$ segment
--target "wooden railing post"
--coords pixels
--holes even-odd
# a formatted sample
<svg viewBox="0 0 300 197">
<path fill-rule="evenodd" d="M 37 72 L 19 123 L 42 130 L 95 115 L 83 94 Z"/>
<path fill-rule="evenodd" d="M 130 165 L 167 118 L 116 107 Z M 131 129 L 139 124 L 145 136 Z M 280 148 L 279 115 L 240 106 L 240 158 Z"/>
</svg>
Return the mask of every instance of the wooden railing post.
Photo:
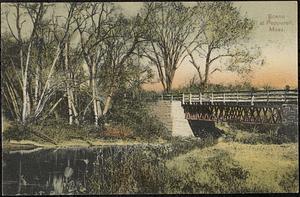
<svg viewBox="0 0 300 197">
<path fill-rule="evenodd" d="M 267 90 L 267 105 L 269 102 L 269 90 Z"/>
<path fill-rule="evenodd" d="M 163 97 L 163 93 L 161 96 L 162 101 L 164 98 Z"/>
<path fill-rule="evenodd" d="M 184 96 L 185 97 L 184 93 L 183 92 L 182 97 L 182 104 L 184 104 L 185 100 Z"/>
<path fill-rule="evenodd" d="M 223 102 L 225 105 L 225 93 L 223 93 Z"/>
<path fill-rule="evenodd" d="M 284 101 L 286 104 L 287 99 L 287 95 L 288 89 L 285 89 L 284 94 Z"/>
<path fill-rule="evenodd" d="M 237 105 L 239 102 L 238 90 L 236 93 Z"/>
<path fill-rule="evenodd" d="M 199 97 L 200 105 L 202 105 L 202 93 L 200 91 Z"/>
<path fill-rule="evenodd" d="M 211 103 L 212 105 L 214 100 L 213 99 L 213 91 L 211 94 Z"/>
<path fill-rule="evenodd" d="M 251 104 L 253 107 L 254 103 L 254 92 L 252 88 L 251 93 Z"/>
<path fill-rule="evenodd" d="M 173 94 L 171 94 L 171 101 L 173 101 Z"/>
<path fill-rule="evenodd" d="M 192 95 L 193 94 L 189 93 L 189 104 L 193 103 L 192 102 Z"/>
</svg>

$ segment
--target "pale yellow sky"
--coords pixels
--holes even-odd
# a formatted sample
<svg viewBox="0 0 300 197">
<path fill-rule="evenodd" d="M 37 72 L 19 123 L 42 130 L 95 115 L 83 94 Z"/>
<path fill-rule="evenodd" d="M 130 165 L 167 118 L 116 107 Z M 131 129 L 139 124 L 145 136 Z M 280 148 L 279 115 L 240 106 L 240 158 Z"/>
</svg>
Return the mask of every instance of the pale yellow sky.
<svg viewBox="0 0 300 197">
<path fill-rule="evenodd" d="M 250 78 L 251 82 L 256 85 L 261 86 L 269 84 L 278 88 L 282 88 L 287 84 L 297 88 L 298 74 L 298 64 L 297 53 L 298 49 L 297 36 L 297 2 L 286 1 L 282 2 L 277 1 L 255 2 L 246 1 L 244 2 L 234 2 L 235 6 L 239 7 L 242 13 L 246 14 L 250 18 L 254 19 L 259 24 L 253 33 L 252 42 L 261 47 L 262 55 L 265 60 L 265 65 L 255 69 Z M 175 75 L 173 88 L 189 82 L 196 73 L 196 71 L 192 65 L 187 62 L 181 66 L 177 71 Z M 212 76 L 210 81 L 213 83 L 219 83 L 223 84 L 230 83 L 238 83 L 243 80 L 235 74 L 227 72 L 220 73 L 216 73 Z M 284 31 L 274 31 L 270 30 L 270 24 L 261 24 L 262 21 L 267 22 L 269 14 L 271 17 L 271 22 L 289 22 L 285 25 L 276 25 Z M 161 84 L 157 83 L 156 84 L 146 85 L 145 87 L 152 89 L 161 89 Z M 279 16 L 274 20 L 274 15 Z"/>
<path fill-rule="evenodd" d="M 265 66 L 258 68 L 256 68 L 252 74 L 250 79 L 253 84 L 260 86 L 267 84 L 280 88 L 288 84 L 294 87 L 297 87 L 298 60 L 297 57 L 298 46 L 297 39 L 297 1 L 258 1 L 241 1 L 239 2 L 234 2 L 234 5 L 240 8 L 241 12 L 250 18 L 254 19 L 257 23 L 257 27 L 253 33 L 251 43 L 261 46 L 262 54 L 265 60 Z M 192 65 L 186 59 L 176 72 L 173 85 L 175 88 L 189 82 L 196 73 L 196 71 Z M 238 83 L 243 80 L 235 74 L 225 72 L 220 73 L 216 73 L 210 78 L 210 82 L 215 83 Z M 142 5 L 142 2 L 121 2 L 116 4 L 119 4 L 126 14 L 135 16 Z M 148 89 L 162 90 L 162 87 L 160 83 L 153 83 L 144 86 Z M 57 4 L 56 9 L 57 14 L 63 10 L 62 4 Z M 272 26 L 277 28 L 281 31 L 276 31 L 272 30 Z M 268 18 L 271 17 L 272 24 L 268 23 Z M 1 15 L 1 23 L 3 23 L 3 15 Z M 1 28 L 3 32 L 6 28 Z M 5 11 L 3 7 L 1 11 Z M 277 25 L 273 23 L 279 23 Z"/>
</svg>

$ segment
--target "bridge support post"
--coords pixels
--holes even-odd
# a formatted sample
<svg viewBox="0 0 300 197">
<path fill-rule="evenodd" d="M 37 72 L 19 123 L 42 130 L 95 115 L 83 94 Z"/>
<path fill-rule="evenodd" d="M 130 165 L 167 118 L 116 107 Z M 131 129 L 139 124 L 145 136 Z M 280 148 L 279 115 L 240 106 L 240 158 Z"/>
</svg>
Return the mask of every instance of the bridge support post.
<svg viewBox="0 0 300 197">
<path fill-rule="evenodd" d="M 285 125 L 294 125 L 292 124 L 297 125 L 298 123 L 298 105 L 294 104 L 283 104 L 282 107 L 282 123 Z"/>
<path fill-rule="evenodd" d="M 178 100 L 174 100 L 170 102 L 170 100 L 159 100 L 155 102 L 149 102 L 147 107 L 148 107 L 150 113 L 154 116 L 156 116 L 159 121 L 171 132 L 172 136 L 193 136 L 193 133 L 191 128 L 190 127 L 187 119 L 185 119 L 185 113 L 180 101 Z"/>
</svg>

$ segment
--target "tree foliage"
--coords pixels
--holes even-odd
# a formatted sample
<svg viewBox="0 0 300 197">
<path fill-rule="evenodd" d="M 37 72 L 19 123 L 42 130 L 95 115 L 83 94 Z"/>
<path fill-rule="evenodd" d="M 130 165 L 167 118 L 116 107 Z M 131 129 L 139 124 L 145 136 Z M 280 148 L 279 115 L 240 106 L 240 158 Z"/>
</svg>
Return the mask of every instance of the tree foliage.
<svg viewBox="0 0 300 197">
<path fill-rule="evenodd" d="M 248 73 L 252 70 L 254 65 L 262 63 L 259 59 L 260 55 L 260 50 L 256 46 L 252 46 L 246 41 L 249 41 L 251 33 L 254 28 L 254 21 L 246 17 L 242 16 L 238 9 L 230 2 L 202 2 L 197 4 L 197 10 L 196 20 L 204 22 L 201 34 L 195 42 L 195 47 L 191 50 L 187 50 L 190 58 L 190 61 L 197 70 L 200 81 L 200 89 L 205 89 L 207 85 L 210 76 L 215 72 L 225 70 L 238 73 L 239 74 Z"/>
<path fill-rule="evenodd" d="M 185 7 L 182 3 L 172 2 L 164 3 L 161 2 L 157 3 L 144 3 L 145 10 L 152 10 L 148 22 L 148 35 L 147 33 L 148 42 L 147 46 L 143 52 L 146 57 L 156 66 L 160 80 L 165 91 L 169 92 L 172 88 L 172 84 L 175 72 L 181 64 L 185 57 L 186 45 L 190 46 L 192 41 L 198 36 L 200 30 L 190 18 L 196 13 L 194 8 Z M 196 32 L 196 36 L 192 34 Z"/>
<path fill-rule="evenodd" d="M 149 81 L 153 76 L 151 65 L 156 67 L 160 80 L 165 91 L 171 91 L 173 79 L 178 68 L 187 57 L 199 72 L 200 81 L 203 87 L 207 83 L 210 75 L 216 71 L 223 69 L 240 73 L 250 72 L 259 55 L 258 50 L 245 47 L 254 26 L 253 21 L 241 15 L 238 9 L 229 2 L 200 2 L 191 7 L 179 2 L 146 2 L 135 16 L 128 16 L 114 3 L 101 2 L 97 3 L 78 3 L 72 2 L 63 4 L 35 3 L 17 3 L 5 4 L 5 9 L 1 9 L 1 22 L 6 28 L 1 34 L 2 90 L 5 112 L 11 118 L 25 125 L 34 122 L 42 122 L 50 117 L 63 119 L 70 124 L 93 123 L 97 127 L 109 112 L 117 113 L 122 107 L 112 107 L 121 101 L 120 92 L 124 91 L 134 97 L 140 94 L 143 84 Z M 226 60 L 223 68 L 214 67 L 219 60 Z M 204 74 L 202 74 L 202 65 L 199 59 L 204 58 Z M 58 7 L 62 8 L 64 12 L 55 12 Z"/>
</svg>

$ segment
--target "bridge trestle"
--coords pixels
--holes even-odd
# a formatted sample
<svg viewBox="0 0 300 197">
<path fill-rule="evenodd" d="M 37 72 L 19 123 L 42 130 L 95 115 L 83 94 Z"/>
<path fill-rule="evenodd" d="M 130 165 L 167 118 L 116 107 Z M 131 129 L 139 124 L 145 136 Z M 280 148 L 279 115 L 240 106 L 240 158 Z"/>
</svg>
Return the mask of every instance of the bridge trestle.
<svg viewBox="0 0 300 197">
<path fill-rule="evenodd" d="M 244 123 L 267 124 L 282 124 L 282 106 L 268 106 L 234 105 L 220 105 L 216 104 L 204 105 L 188 105 L 182 104 L 185 114 L 185 118 L 189 120 L 200 120 L 222 122 L 235 122 Z"/>
</svg>

